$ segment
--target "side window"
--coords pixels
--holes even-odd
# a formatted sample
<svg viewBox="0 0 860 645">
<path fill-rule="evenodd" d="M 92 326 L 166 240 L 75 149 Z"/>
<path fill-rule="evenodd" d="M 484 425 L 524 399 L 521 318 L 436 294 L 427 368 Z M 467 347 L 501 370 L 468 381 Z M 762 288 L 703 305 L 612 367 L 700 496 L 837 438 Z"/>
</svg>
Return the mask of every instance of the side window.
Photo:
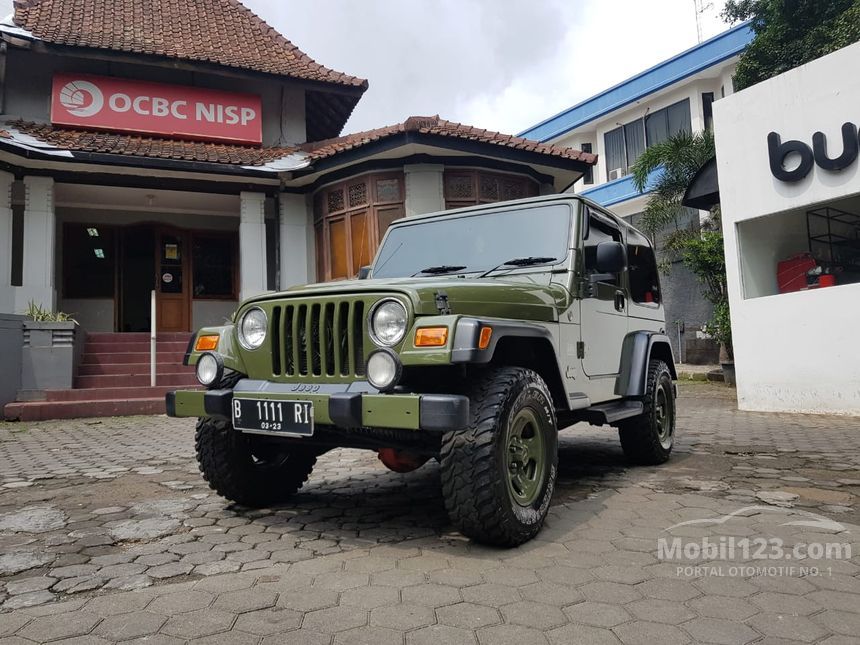
<svg viewBox="0 0 860 645">
<path fill-rule="evenodd" d="M 613 241 L 622 242 L 621 231 L 602 219 L 595 216 L 591 211 L 587 211 L 588 223 L 587 234 L 584 240 L 584 263 L 586 274 L 597 274 L 596 259 L 597 246 L 602 242 Z M 619 286 L 621 285 L 620 274 L 612 274 L 611 278 L 599 280 L 601 283 Z"/>
<path fill-rule="evenodd" d="M 627 243 L 629 283 L 630 287 L 630 296 L 633 301 L 639 303 L 659 303 L 661 299 L 658 270 L 654 250 L 647 238 L 636 232 L 629 229 Z"/>
</svg>

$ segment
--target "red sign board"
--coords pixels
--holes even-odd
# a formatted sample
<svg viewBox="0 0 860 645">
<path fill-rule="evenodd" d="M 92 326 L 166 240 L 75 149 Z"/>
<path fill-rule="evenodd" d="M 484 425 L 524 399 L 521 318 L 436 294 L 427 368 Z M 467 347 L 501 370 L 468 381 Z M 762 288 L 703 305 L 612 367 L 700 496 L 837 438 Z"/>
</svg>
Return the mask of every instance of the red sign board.
<svg viewBox="0 0 860 645">
<path fill-rule="evenodd" d="M 53 76 L 51 119 L 54 124 L 103 130 L 142 133 L 174 138 L 259 144 L 262 140 L 262 122 L 260 96 L 194 87 L 156 83 L 109 77 L 63 73 Z"/>
</svg>

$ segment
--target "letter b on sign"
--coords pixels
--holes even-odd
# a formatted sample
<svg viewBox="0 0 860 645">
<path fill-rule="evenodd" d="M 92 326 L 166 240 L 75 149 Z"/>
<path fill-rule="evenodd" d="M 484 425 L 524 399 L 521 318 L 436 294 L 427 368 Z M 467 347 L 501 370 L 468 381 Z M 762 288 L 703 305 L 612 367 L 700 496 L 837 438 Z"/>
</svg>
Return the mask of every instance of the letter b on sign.
<svg viewBox="0 0 860 645">
<path fill-rule="evenodd" d="M 782 143 L 780 135 L 775 132 L 770 132 L 767 138 L 770 166 L 773 176 L 782 181 L 789 182 L 799 181 L 808 175 L 814 164 L 813 150 L 806 144 L 797 140 L 790 140 Z M 791 170 L 787 170 L 784 165 L 785 159 L 794 152 L 801 158 L 798 166 Z"/>
</svg>

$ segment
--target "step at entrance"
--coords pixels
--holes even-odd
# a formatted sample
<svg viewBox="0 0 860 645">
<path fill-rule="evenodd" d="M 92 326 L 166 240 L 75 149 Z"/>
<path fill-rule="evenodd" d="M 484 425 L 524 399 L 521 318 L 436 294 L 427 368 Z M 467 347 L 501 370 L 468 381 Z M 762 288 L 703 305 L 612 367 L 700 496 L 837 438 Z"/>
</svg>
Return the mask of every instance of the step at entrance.
<svg viewBox="0 0 860 645">
<path fill-rule="evenodd" d="M 148 333 L 87 333 L 74 389 L 45 391 L 40 400 L 18 401 L 5 405 L 4 412 L 6 419 L 28 421 L 85 417 L 123 416 L 165 413 L 164 395 L 169 391 L 178 388 L 192 388 L 198 386 L 193 367 L 183 366 L 182 362 L 191 334 L 173 332 L 159 334 L 156 343 L 156 387 L 150 387 L 150 341 Z"/>
</svg>

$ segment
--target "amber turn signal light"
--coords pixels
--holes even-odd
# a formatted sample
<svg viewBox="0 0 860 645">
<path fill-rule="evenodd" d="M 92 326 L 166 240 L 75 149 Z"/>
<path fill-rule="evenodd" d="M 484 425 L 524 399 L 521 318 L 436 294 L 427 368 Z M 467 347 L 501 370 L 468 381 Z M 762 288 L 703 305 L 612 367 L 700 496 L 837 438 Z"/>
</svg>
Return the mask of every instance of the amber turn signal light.
<svg viewBox="0 0 860 645">
<path fill-rule="evenodd" d="M 218 345 L 220 337 L 219 335 L 204 335 L 199 337 L 198 337 L 195 343 L 195 351 L 204 351 L 215 350 Z"/>
<path fill-rule="evenodd" d="M 428 327 L 417 329 L 415 337 L 415 347 L 439 347 L 447 345 L 448 331 L 447 327 Z"/>
<path fill-rule="evenodd" d="M 492 333 L 492 327 L 483 327 L 480 332 L 479 341 L 479 349 L 483 350 L 488 348 L 491 339 Z"/>
</svg>

